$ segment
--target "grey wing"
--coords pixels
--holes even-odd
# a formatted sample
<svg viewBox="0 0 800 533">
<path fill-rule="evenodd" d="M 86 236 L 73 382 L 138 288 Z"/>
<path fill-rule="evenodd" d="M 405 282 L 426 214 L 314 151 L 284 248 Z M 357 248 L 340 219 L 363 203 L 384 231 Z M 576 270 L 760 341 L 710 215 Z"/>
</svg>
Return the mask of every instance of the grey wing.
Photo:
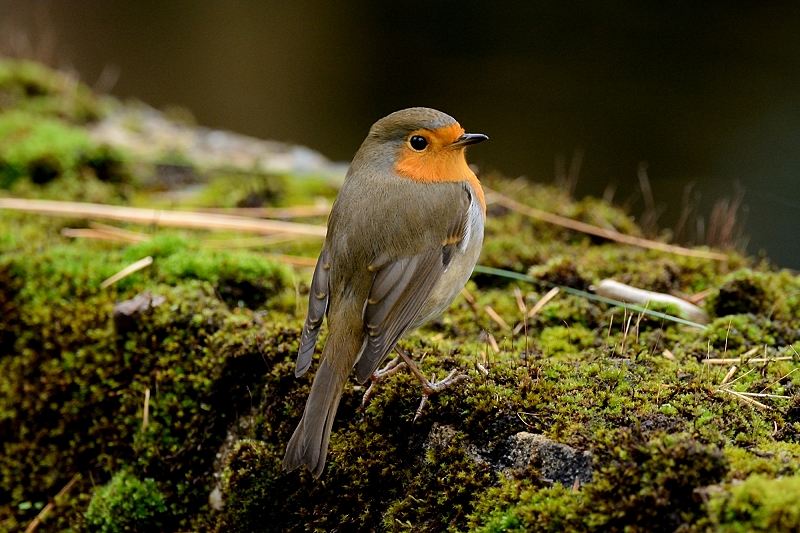
<svg viewBox="0 0 800 533">
<path fill-rule="evenodd" d="M 312 280 L 309 297 L 308 313 L 301 333 L 300 346 L 297 357 L 295 374 L 297 378 L 304 374 L 310 366 L 314 351 L 319 330 L 328 308 L 329 296 L 329 263 L 327 250 L 323 249 L 317 262 Z"/>
<path fill-rule="evenodd" d="M 364 312 L 364 322 L 368 337 L 363 351 L 356 365 L 357 380 L 363 384 L 377 368 L 414 321 L 450 262 L 454 248 L 463 238 L 467 221 L 467 210 L 463 209 L 463 216 L 456 218 L 441 246 L 410 257 L 405 257 L 388 263 L 380 267 L 376 273 Z"/>
</svg>

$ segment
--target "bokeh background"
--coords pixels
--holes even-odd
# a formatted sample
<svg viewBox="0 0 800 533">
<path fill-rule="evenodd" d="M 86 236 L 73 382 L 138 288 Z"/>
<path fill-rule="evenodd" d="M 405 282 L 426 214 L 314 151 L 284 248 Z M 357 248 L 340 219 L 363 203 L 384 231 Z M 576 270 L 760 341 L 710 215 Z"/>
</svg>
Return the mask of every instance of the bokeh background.
<svg viewBox="0 0 800 533">
<path fill-rule="evenodd" d="M 477 1 L 329 2 L 81 0 L 28 2 L 0 0 L 0 43 L 4 54 L 35 56 L 55 66 L 73 69 L 89 84 L 123 98 L 136 98 L 156 107 L 180 106 L 190 110 L 201 125 L 310 146 L 333 160 L 349 161 L 372 122 L 392 111 L 414 105 L 434 106 L 455 116 L 467 130 L 489 134 L 491 141 L 472 150 L 469 158 L 483 169 L 544 182 L 554 181 L 559 160 L 569 163 L 575 153 L 583 153 L 576 196 L 614 194 L 614 202 L 628 205 L 636 216 L 645 209 L 636 169 L 645 161 L 661 228 L 670 228 L 680 219 L 685 188 L 693 183 L 689 198 L 707 225 L 713 203 L 723 197 L 743 198 L 736 215 L 744 222 L 751 254 L 764 250 L 780 266 L 800 269 L 800 2 L 581 2 Z"/>
</svg>

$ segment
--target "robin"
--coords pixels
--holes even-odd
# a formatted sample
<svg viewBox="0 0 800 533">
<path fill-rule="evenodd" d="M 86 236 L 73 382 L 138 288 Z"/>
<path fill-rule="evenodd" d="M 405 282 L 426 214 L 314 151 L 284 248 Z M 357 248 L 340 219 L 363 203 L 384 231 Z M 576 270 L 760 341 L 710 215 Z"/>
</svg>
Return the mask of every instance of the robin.
<svg viewBox="0 0 800 533">
<path fill-rule="evenodd" d="M 486 207 L 483 189 L 465 160 L 465 147 L 488 139 L 487 135 L 466 133 L 456 120 L 443 112 L 420 107 L 397 111 L 376 122 L 353 159 L 329 217 L 327 235 L 313 275 L 307 317 L 303 327 L 295 374 L 299 377 L 309 369 L 322 319 L 327 313 L 329 332 L 303 415 L 287 446 L 282 469 L 289 471 L 305 465 L 316 479 L 323 473 L 333 420 L 348 376 L 355 365 L 358 382 L 367 382 L 404 333 L 438 316 L 454 301 L 469 278 L 482 248 Z M 406 356 L 402 357 L 420 379 L 427 394 L 439 389 L 449 380 L 431 385 Z"/>
</svg>

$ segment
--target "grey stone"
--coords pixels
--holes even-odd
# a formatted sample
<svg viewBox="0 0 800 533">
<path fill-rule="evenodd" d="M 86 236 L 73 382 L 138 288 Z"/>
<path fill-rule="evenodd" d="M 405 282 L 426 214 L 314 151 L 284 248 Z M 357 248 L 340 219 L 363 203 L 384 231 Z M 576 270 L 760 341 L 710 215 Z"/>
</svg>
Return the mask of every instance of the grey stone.
<svg viewBox="0 0 800 533">
<path fill-rule="evenodd" d="M 581 451 L 564 444 L 556 442 L 542 435 L 522 431 L 501 442 L 480 448 L 466 441 L 460 443 L 463 450 L 475 463 L 488 466 L 493 470 L 509 476 L 523 475 L 530 469 L 536 472 L 545 482 L 559 482 L 566 486 L 576 486 L 576 479 L 579 485 L 591 482 L 593 474 L 591 465 L 592 457 L 590 451 Z M 434 423 L 423 446 L 426 452 L 435 449 L 443 449 L 450 445 L 456 436 L 456 430 L 451 426 Z"/>
</svg>

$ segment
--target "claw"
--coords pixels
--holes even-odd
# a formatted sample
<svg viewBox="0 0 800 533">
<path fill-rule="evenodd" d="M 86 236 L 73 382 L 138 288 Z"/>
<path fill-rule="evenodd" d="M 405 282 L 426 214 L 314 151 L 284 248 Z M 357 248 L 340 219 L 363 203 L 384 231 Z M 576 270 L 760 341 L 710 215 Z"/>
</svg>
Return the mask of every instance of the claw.
<svg viewBox="0 0 800 533">
<path fill-rule="evenodd" d="M 400 357 L 398 356 L 393 359 L 382 369 L 375 371 L 370 377 L 370 385 L 362 397 L 362 407 L 366 407 L 374 394 L 377 384 L 387 377 L 406 367 L 406 363 L 402 361 Z"/>
<path fill-rule="evenodd" d="M 423 389 L 423 393 L 420 404 L 416 412 L 412 423 L 416 422 L 421 416 L 430 396 L 458 382 L 470 378 L 465 374 L 456 369 L 452 370 L 446 378 L 437 382 L 430 381 L 435 379 L 435 375 L 429 380 L 425 377 L 407 353 L 399 347 L 395 347 L 397 352 L 409 369 L 421 383 Z"/>
</svg>

